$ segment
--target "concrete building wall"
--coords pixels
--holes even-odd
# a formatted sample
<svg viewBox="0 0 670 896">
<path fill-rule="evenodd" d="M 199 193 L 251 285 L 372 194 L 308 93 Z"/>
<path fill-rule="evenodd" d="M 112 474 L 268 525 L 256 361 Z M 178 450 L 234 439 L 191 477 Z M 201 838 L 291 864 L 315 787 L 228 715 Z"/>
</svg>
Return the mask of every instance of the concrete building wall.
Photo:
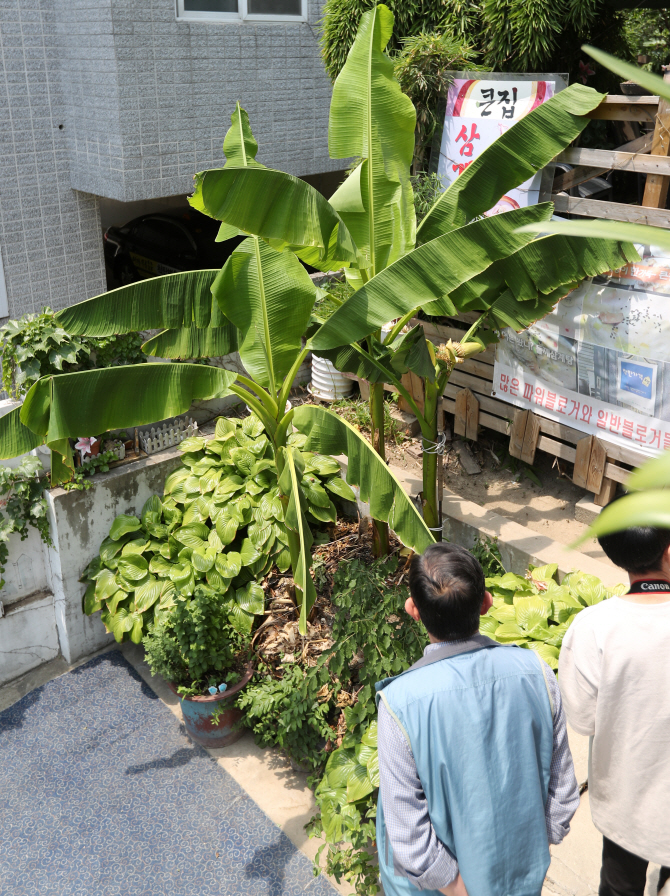
<svg viewBox="0 0 670 896">
<path fill-rule="evenodd" d="M 106 289 L 96 196 L 72 190 L 70 167 L 66 138 L 66 123 L 55 34 L 55 12 L 52 0 L 0 0 L 0 244 L 9 309 L 0 309 L 0 313 L 14 317 L 40 310 L 46 304 L 57 310 Z"/>
<path fill-rule="evenodd" d="M 73 188 L 126 202 L 190 193 L 194 172 L 223 164 L 222 142 L 238 99 L 248 111 L 263 163 L 302 176 L 342 169 L 342 163 L 328 158 L 327 125 L 331 87 L 321 62 L 315 26 L 321 14 L 322 0 L 309 0 L 309 22 L 281 23 L 178 21 L 173 0 L 56 0 L 57 24 L 62 57 L 62 84 L 68 122 L 67 135 Z"/>
<path fill-rule="evenodd" d="M 8 309 L 2 309 L 0 282 L 0 318 L 40 311 L 45 304 L 56 310 L 106 290 L 99 197 L 129 204 L 190 193 L 194 172 L 223 164 L 222 142 L 237 100 L 247 109 L 259 146 L 258 160 L 302 177 L 341 170 L 342 162 L 327 157 L 327 126 L 331 87 L 320 58 L 317 31 L 323 0 L 308 0 L 308 22 L 178 22 L 174 0 L 0 0 L 0 121 L 0 247 L 8 298 Z"/>
</svg>

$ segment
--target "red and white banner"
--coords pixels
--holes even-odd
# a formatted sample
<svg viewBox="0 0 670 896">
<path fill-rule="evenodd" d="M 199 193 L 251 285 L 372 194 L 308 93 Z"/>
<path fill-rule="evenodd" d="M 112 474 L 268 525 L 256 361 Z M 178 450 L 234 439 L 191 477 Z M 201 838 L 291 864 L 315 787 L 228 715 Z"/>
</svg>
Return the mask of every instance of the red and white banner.
<svg viewBox="0 0 670 896">
<path fill-rule="evenodd" d="M 670 422 L 637 414 L 629 409 L 617 408 L 597 399 L 551 385 L 545 381 L 525 371 L 516 370 L 496 363 L 494 370 L 493 395 L 525 409 L 606 441 L 631 448 L 652 456 L 670 448 Z"/>
</svg>

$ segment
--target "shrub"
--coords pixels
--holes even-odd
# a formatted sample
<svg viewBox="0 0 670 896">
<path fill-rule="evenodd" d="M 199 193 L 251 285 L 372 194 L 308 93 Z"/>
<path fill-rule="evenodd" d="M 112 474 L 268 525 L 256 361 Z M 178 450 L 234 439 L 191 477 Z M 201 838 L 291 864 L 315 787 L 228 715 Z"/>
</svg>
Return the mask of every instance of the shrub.
<svg viewBox="0 0 670 896">
<path fill-rule="evenodd" d="M 219 685 L 225 677 L 227 685 L 234 682 L 230 674 L 237 667 L 239 653 L 249 641 L 248 637 L 237 632 L 229 623 L 226 600 L 202 586 L 196 586 L 192 598 L 177 597 L 172 612 L 164 615 L 152 625 L 149 632 L 143 639 L 146 660 L 153 674 L 159 674 L 175 685 L 182 696 L 201 693 L 206 687 Z"/>
</svg>

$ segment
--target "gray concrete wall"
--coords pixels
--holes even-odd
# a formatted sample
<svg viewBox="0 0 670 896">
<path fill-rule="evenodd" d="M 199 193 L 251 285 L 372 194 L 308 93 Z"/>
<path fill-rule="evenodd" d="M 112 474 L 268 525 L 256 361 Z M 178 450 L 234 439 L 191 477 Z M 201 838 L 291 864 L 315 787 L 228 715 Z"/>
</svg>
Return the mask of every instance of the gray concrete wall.
<svg viewBox="0 0 670 896">
<path fill-rule="evenodd" d="M 331 88 L 320 58 L 316 27 L 323 0 L 309 0 L 309 22 L 285 23 L 177 21 L 174 0 L 0 0 L 0 158 L 0 247 L 9 305 L 0 309 L 0 318 L 37 312 L 47 305 L 57 310 L 106 290 L 98 196 L 129 203 L 190 193 L 194 172 L 223 164 L 222 142 L 237 100 L 248 110 L 259 145 L 259 161 L 303 177 L 342 169 L 342 163 L 327 157 L 327 125 Z"/>
<path fill-rule="evenodd" d="M 9 307 L 0 311 L 13 317 L 40 311 L 45 304 L 58 309 L 103 291 L 106 287 L 97 200 L 95 196 L 72 189 L 68 151 L 66 113 L 62 92 L 55 33 L 55 13 L 53 0 L 0 0 L 0 180 L 0 245 Z"/>
<path fill-rule="evenodd" d="M 190 193 L 194 172 L 223 164 L 222 142 L 237 100 L 247 109 L 259 146 L 259 161 L 300 176 L 341 169 L 342 164 L 328 159 L 327 125 L 331 88 L 321 62 L 315 25 L 321 14 L 322 0 L 309 0 L 309 22 L 283 23 L 177 21 L 174 0 L 55 0 L 71 174 L 73 188 L 126 202 Z"/>
</svg>

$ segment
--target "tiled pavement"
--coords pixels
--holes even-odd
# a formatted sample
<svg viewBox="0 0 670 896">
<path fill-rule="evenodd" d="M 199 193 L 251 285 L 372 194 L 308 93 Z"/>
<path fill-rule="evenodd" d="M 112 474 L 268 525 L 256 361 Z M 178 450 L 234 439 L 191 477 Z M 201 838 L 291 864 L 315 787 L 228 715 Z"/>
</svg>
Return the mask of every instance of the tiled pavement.
<svg viewBox="0 0 670 896">
<path fill-rule="evenodd" d="M 34 690 L 0 714 L 0 896 L 200 896 L 299 896 L 331 896 L 336 892 L 325 878 L 313 878 L 311 863 L 220 765 L 186 737 L 178 720 L 117 651 L 108 652 Z"/>
</svg>

